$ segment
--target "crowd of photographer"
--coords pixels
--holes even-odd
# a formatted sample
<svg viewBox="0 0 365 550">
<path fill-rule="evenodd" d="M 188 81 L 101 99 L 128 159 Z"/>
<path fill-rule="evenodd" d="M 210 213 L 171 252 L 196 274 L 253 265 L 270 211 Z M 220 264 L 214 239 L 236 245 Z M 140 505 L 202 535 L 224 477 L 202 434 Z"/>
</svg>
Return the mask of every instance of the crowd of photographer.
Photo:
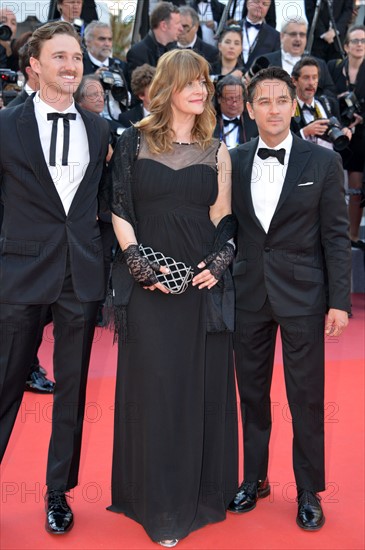
<svg viewBox="0 0 365 550">
<path fill-rule="evenodd" d="M 306 55 L 306 48 L 310 29 L 305 18 L 286 19 L 279 33 L 272 25 L 275 20 L 275 3 L 269 0 L 248 0 L 233 3 L 241 12 L 226 13 L 225 25 L 220 30 L 218 26 L 224 16 L 224 5 L 214 0 L 205 3 L 203 15 L 201 3 L 181 0 L 150 2 L 149 32 L 126 52 L 126 62 L 113 56 L 113 39 L 111 26 L 99 21 L 92 21 L 86 26 L 81 19 L 82 0 L 71 3 L 61 0 L 57 4 L 61 19 L 73 23 L 83 37 L 84 51 L 84 79 L 75 99 L 86 108 L 95 111 L 108 120 L 110 127 L 112 148 L 123 130 L 150 113 L 148 92 L 159 57 L 165 52 L 175 48 L 190 48 L 206 58 L 211 67 L 211 77 L 216 86 L 217 125 L 215 135 L 225 141 L 230 149 L 258 135 L 256 125 L 245 110 L 246 86 L 253 75 L 261 69 L 273 65 L 282 67 L 291 75 L 297 90 L 297 108 L 292 124 L 292 130 L 303 138 L 340 151 L 348 178 L 352 245 L 359 248 L 365 247 L 359 236 L 363 199 L 365 87 L 365 26 L 351 25 L 350 0 L 343 0 L 333 8 L 346 56 L 341 59 L 339 51 L 342 46 L 326 32 L 321 39 L 316 28 L 314 35 L 314 51 L 320 50 L 320 40 L 333 52 L 328 57 L 340 57 L 326 62 L 324 53 L 320 58 Z M 26 42 L 31 33 L 15 39 L 17 21 L 11 10 L 2 9 L 0 15 L 3 24 L 0 28 L 0 67 L 2 87 L 18 81 L 18 70 L 23 74 L 24 88 L 12 101 L 3 94 L 4 103 L 9 107 L 23 101 L 36 90 L 37 83 L 29 64 Z M 317 26 L 325 28 L 327 14 L 321 10 Z M 313 20 L 311 2 L 305 2 L 308 22 Z"/>
</svg>

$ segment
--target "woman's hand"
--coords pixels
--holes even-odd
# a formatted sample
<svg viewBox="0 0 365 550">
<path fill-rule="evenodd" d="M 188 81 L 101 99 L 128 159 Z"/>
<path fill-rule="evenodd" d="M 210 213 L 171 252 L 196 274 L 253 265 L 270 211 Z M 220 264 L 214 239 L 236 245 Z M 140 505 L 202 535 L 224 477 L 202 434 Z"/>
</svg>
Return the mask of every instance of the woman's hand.
<svg viewBox="0 0 365 550">
<path fill-rule="evenodd" d="M 161 266 L 156 262 L 152 262 L 150 261 L 142 255 L 137 244 L 130 244 L 123 252 L 126 263 L 134 279 L 145 289 L 155 290 L 156 288 L 162 292 L 169 293 L 169 291 L 157 280 L 156 273 L 160 272 L 166 274 L 170 273 L 168 267 Z"/>
<path fill-rule="evenodd" d="M 198 264 L 198 268 L 208 267 L 206 269 L 194 277 L 192 282 L 193 286 L 199 285 L 198 288 L 201 289 L 206 287 L 211 288 L 217 283 L 234 259 L 235 249 L 233 245 L 228 242 L 221 248 L 220 252 L 209 254 L 203 261 Z"/>
<path fill-rule="evenodd" d="M 351 129 L 364 122 L 363 117 L 356 113 L 354 113 L 353 118 L 354 116 L 354 121 L 347 127 L 350 129 Z"/>
</svg>

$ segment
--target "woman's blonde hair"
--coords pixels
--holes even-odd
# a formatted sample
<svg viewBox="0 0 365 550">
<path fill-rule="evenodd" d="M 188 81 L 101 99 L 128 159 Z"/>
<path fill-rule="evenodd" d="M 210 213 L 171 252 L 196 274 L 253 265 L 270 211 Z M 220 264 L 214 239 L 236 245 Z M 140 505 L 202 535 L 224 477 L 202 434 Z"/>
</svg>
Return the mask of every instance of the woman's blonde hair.
<svg viewBox="0 0 365 550">
<path fill-rule="evenodd" d="M 196 115 L 194 126 L 192 130 L 192 141 L 197 142 L 204 149 L 209 146 L 216 123 L 215 111 L 212 102 L 214 91 L 214 86 L 209 78 L 209 65 L 203 57 L 193 51 L 176 49 L 166 53 L 159 59 L 156 72 L 149 91 L 150 99 L 150 115 L 135 125 L 143 131 L 149 150 L 154 153 L 162 153 L 172 150 L 172 144 L 175 138 L 171 125 L 173 116 L 171 98 L 173 93 L 182 91 L 187 83 L 200 78 L 205 79 L 208 95 L 204 110 L 201 114 Z"/>
</svg>

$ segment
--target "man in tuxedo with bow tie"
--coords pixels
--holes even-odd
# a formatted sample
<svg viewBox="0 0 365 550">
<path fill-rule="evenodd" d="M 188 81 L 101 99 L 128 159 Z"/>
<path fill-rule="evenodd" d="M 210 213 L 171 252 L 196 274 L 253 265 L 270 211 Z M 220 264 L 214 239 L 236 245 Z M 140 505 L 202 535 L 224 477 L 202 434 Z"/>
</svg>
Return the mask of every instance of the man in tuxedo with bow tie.
<svg viewBox="0 0 365 550">
<path fill-rule="evenodd" d="M 40 27 L 33 34 L 29 42 L 30 65 L 39 78 L 39 92 L 20 105 L 0 113 L 0 178 L 4 215 L 0 240 L 0 459 L 4 454 L 21 402 L 30 359 L 35 352 L 36 336 L 44 306 L 51 306 L 54 328 L 54 372 L 55 384 L 51 439 L 47 464 L 46 529 L 51 534 L 65 534 L 73 525 L 73 515 L 64 494 L 77 485 L 88 369 L 98 305 L 104 294 L 104 280 L 102 243 L 97 218 L 99 189 L 108 147 L 109 130 L 107 122 L 94 114 L 83 111 L 74 104 L 73 95 L 81 80 L 83 69 L 80 37 L 68 22 L 51 22 Z"/>
<path fill-rule="evenodd" d="M 242 27 L 243 47 L 242 54 L 246 72 L 250 69 L 256 58 L 279 49 L 280 47 L 280 35 L 278 31 L 266 23 L 265 19 L 271 4 L 271 0 L 247 0 L 247 16 L 242 22 Z"/>
<path fill-rule="evenodd" d="M 216 86 L 216 96 L 217 124 L 213 135 L 226 143 L 228 150 L 248 141 L 258 135 L 257 126 L 254 120 L 249 117 L 247 112 L 244 107 L 245 103 L 245 88 L 241 80 L 231 75 L 227 75 L 219 81 Z"/>
<path fill-rule="evenodd" d="M 281 48 L 271 53 L 265 55 L 271 66 L 283 67 L 291 76 L 294 65 L 304 56 L 307 40 L 307 23 L 305 19 L 299 18 L 285 19 L 282 25 L 280 34 Z M 328 69 L 326 62 L 321 59 L 316 59 L 320 67 L 320 72 L 318 86 L 319 94 L 331 95 L 333 97 L 337 96 L 336 88 Z"/>
<path fill-rule="evenodd" d="M 290 132 L 290 122 L 296 108 L 295 89 L 289 75 L 281 68 L 271 67 L 258 72 L 249 83 L 247 109 L 259 128 L 259 137 L 231 151 L 232 163 L 233 208 L 238 220 L 237 253 L 233 270 L 236 292 L 236 328 L 235 337 L 236 370 L 241 402 L 244 444 L 244 480 L 228 509 L 233 512 L 244 513 L 254 509 L 258 499 L 270 495 L 270 486 L 267 477 L 271 424 L 270 393 L 277 329 L 281 332 L 286 390 L 293 426 L 293 463 L 298 502 L 297 525 L 303 529 L 313 531 L 322 528 L 325 520 L 318 492 L 325 490 L 324 463 L 324 337 L 339 337 L 347 325 L 350 306 L 350 245 L 340 157 L 336 153 L 300 139 Z"/>
</svg>

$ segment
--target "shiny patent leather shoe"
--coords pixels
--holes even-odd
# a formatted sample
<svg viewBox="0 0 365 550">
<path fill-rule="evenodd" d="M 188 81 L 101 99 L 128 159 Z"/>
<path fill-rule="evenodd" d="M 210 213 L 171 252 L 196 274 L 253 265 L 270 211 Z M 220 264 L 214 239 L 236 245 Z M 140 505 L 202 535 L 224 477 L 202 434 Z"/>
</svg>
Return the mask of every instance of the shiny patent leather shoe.
<svg viewBox="0 0 365 550">
<path fill-rule="evenodd" d="M 267 478 L 264 480 L 260 480 L 256 482 L 243 482 L 240 487 L 235 497 L 228 506 L 228 511 L 235 513 L 243 513 L 251 511 L 256 507 L 256 503 L 259 498 L 264 498 L 270 495 L 271 489 Z"/>
<path fill-rule="evenodd" d="M 65 493 L 57 490 L 49 490 L 45 497 L 45 503 L 46 519 L 45 528 L 48 533 L 59 535 L 64 534 L 71 530 L 73 526 L 73 513 L 67 502 Z"/>
<path fill-rule="evenodd" d="M 44 374 L 43 375 L 38 367 L 37 369 L 33 371 L 28 375 L 28 379 L 26 380 L 25 389 L 27 391 L 38 393 L 46 394 L 50 394 L 54 392 L 54 382 L 46 378 Z"/>
<path fill-rule="evenodd" d="M 169 548 L 175 547 L 178 544 L 179 540 L 180 539 L 169 539 L 171 540 L 166 540 L 158 541 L 158 545 L 159 544 L 164 547 Z"/>
<path fill-rule="evenodd" d="M 298 489 L 298 495 L 297 499 L 298 503 L 298 514 L 296 520 L 297 525 L 303 529 L 309 531 L 319 530 L 325 524 L 325 517 L 320 503 L 321 497 L 314 492 L 308 491 L 309 490 Z"/>
</svg>

